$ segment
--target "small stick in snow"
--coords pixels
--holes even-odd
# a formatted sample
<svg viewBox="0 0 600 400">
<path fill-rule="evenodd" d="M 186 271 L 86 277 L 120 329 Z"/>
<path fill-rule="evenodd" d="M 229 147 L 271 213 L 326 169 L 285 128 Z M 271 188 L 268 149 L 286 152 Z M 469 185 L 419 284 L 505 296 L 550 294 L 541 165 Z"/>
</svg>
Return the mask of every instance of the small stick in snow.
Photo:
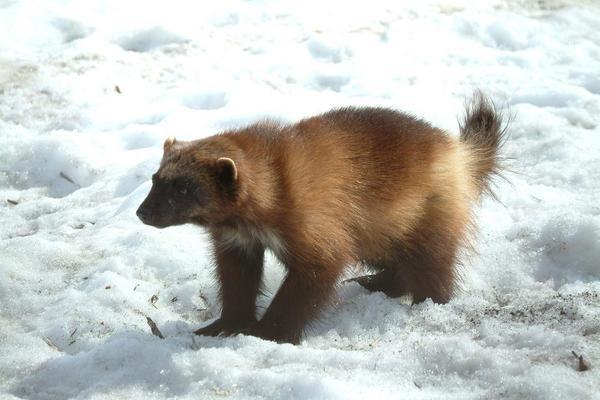
<svg viewBox="0 0 600 400">
<path fill-rule="evenodd" d="M 150 327 L 152 334 L 159 337 L 159 338 L 164 339 L 164 337 L 158 328 L 156 324 L 152 319 L 147 316 L 146 315 L 147 322 Z"/>
<path fill-rule="evenodd" d="M 13 205 L 18 205 L 19 203 L 18 201 L 10 199 L 5 200 L 10 204 Z"/>
<path fill-rule="evenodd" d="M 579 355 L 573 351 L 572 352 L 573 356 L 577 358 L 578 360 L 578 365 L 576 370 L 579 372 L 583 372 L 589 370 L 589 365 L 584 361 L 583 356 L 584 355 Z"/>
<path fill-rule="evenodd" d="M 155 293 L 149 300 L 150 304 L 154 307 L 157 308 L 155 304 L 158 300 L 159 299 L 157 295 Z"/>
<path fill-rule="evenodd" d="M 76 341 L 77 340 L 73 338 L 74 334 L 77 332 L 78 328 L 76 327 L 71 333 L 69 337 L 70 338 L 69 345 L 71 345 L 75 343 Z"/>
<path fill-rule="evenodd" d="M 51 339 L 47 337 L 44 337 L 42 338 L 47 345 L 57 351 L 60 351 L 60 349 L 53 343 Z"/>
<path fill-rule="evenodd" d="M 205 305 L 208 305 L 209 304 L 207 299 L 201 292 L 199 295 L 200 299 L 204 302 Z"/>
<path fill-rule="evenodd" d="M 171 300 L 171 303 L 173 303 L 177 301 L 178 301 L 178 299 L 176 295 L 175 298 L 174 296 Z"/>
<path fill-rule="evenodd" d="M 114 88 L 117 93 L 120 94 L 122 93 L 120 88 L 117 84 L 115 87 L 116 88 Z"/>
<path fill-rule="evenodd" d="M 59 175 L 60 175 L 60 177 L 75 185 L 79 187 L 82 187 L 78 184 L 72 179 L 63 172 L 61 171 Z"/>
</svg>

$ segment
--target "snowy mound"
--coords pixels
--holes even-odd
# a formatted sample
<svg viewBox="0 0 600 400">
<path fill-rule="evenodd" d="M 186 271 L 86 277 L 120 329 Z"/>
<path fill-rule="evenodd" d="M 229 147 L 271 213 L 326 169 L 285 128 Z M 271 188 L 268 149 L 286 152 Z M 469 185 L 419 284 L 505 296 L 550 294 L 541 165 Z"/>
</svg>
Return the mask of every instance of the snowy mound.
<svg viewBox="0 0 600 400">
<path fill-rule="evenodd" d="M 0 399 L 236 398 L 323 399 L 381 398 L 466 399 L 592 399 L 600 393 L 600 31 L 600 8 L 592 1 L 458 0 L 299 3 L 230 1 L 193 7 L 191 2 L 92 1 L 80 2 L 0 2 L 0 210 Z M 463 100 L 479 86 L 514 115 L 505 149 L 508 169 L 496 189 L 499 201 L 486 199 L 477 210 L 479 229 L 472 254 L 465 258 L 462 291 L 446 306 L 427 302 L 412 306 L 351 284 L 341 285 L 331 309 L 298 346 L 276 344 L 251 337 L 207 338 L 190 333 L 220 315 L 210 250 L 204 232 L 193 225 L 159 230 L 140 224 L 134 212 L 148 191 L 167 135 L 191 140 L 270 116 L 292 121 L 340 105 L 381 105 L 409 111 L 455 134 Z M 263 308 L 281 281 L 283 271 L 274 258 L 268 257 Z M 152 335 L 147 318 L 155 322 L 165 339 Z"/>
</svg>

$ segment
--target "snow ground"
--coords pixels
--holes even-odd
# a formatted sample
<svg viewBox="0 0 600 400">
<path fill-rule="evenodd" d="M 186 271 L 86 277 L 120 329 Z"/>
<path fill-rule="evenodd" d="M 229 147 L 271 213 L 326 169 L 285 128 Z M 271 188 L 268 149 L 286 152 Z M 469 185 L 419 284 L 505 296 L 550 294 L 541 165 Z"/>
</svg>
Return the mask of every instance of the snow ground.
<svg viewBox="0 0 600 400">
<path fill-rule="evenodd" d="M 0 399 L 118 399 L 211 398 L 350 399 L 354 398 L 459 399 L 599 399 L 600 389 L 600 117 L 600 8 L 592 1 L 456 1 L 356 2 L 216 2 L 191 9 L 188 2 L 51 1 L 0 1 L 0 239 Z M 269 115 L 292 121 L 340 105 L 385 105 L 415 113 L 454 133 L 463 101 L 477 86 L 511 109 L 514 117 L 505 151 L 512 171 L 497 187 L 499 202 L 485 200 L 479 210 L 478 253 L 466 259 L 463 292 L 445 306 L 426 302 L 415 306 L 364 291 L 354 283 L 341 286 L 332 309 L 299 346 L 279 345 L 251 337 L 217 338 L 194 337 L 190 332 L 219 314 L 207 241 L 199 228 L 184 226 L 161 231 L 142 225 L 133 213 L 149 189 L 151 173 L 156 169 L 164 137 L 198 138 Z M 274 293 L 283 273 L 272 257 L 267 265 L 267 288 Z M 152 336 L 145 315 L 153 319 L 167 339 Z M 590 370 L 582 371 L 574 353 L 581 356 Z"/>
</svg>

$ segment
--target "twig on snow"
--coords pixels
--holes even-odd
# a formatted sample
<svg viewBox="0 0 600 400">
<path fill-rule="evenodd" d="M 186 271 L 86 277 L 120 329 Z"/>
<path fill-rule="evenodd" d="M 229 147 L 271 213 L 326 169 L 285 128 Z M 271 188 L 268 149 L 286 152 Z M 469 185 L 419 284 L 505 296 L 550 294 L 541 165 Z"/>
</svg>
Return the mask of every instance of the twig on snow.
<svg viewBox="0 0 600 400">
<path fill-rule="evenodd" d="M 156 303 L 159 299 L 158 295 L 157 294 L 153 294 L 149 300 L 150 304 L 155 308 L 157 308 Z"/>
<path fill-rule="evenodd" d="M 50 347 L 55 350 L 60 352 L 61 350 L 53 343 L 51 339 L 47 337 L 42 337 L 43 341 Z"/>
<path fill-rule="evenodd" d="M 151 331 L 152 334 L 159 337 L 159 338 L 164 339 L 164 337 L 158 328 L 156 324 L 152 319 L 147 316 L 146 317 L 147 322 L 150 327 Z"/>
<path fill-rule="evenodd" d="M 75 343 L 76 341 L 76 339 L 74 339 L 74 336 L 78 329 L 77 326 L 71 333 L 69 337 L 70 341 L 69 340 L 69 345 L 71 345 Z"/>
<path fill-rule="evenodd" d="M 573 356 L 578 359 L 578 365 L 576 369 L 579 372 L 583 372 L 589 370 L 589 366 L 585 361 L 583 358 L 583 355 L 579 355 L 574 351 L 572 351 Z"/>
<path fill-rule="evenodd" d="M 63 172 L 61 171 L 59 174 L 60 177 L 77 186 L 80 186 L 72 179 Z"/>
</svg>

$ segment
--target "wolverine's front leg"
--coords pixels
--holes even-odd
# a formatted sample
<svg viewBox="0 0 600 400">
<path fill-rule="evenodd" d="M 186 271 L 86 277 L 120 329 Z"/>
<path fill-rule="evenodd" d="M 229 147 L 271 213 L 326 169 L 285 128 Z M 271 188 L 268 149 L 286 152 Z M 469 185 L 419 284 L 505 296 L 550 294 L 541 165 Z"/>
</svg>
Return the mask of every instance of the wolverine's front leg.
<svg viewBox="0 0 600 400">
<path fill-rule="evenodd" d="M 334 291 L 340 270 L 337 265 L 331 265 L 317 264 L 300 266 L 295 263 L 288 267 L 289 272 L 266 312 L 262 318 L 255 327 L 250 329 L 245 332 L 265 339 L 279 342 L 298 343 L 305 328 L 316 317 L 318 313 L 326 304 Z"/>
<path fill-rule="evenodd" d="M 236 333 L 255 325 L 256 321 L 255 308 L 256 299 L 261 283 L 263 270 L 264 248 L 260 245 L 241 247 L 223 245 L 221 241 L 215 240 L 215 252 L 218 277 L 220 285 L 220 297 L 222 305 L 221 317 L 209 325 L 194 331 L 199 335 L 215 336 L 221 334 L 227 335 Z"/>
</svg>

